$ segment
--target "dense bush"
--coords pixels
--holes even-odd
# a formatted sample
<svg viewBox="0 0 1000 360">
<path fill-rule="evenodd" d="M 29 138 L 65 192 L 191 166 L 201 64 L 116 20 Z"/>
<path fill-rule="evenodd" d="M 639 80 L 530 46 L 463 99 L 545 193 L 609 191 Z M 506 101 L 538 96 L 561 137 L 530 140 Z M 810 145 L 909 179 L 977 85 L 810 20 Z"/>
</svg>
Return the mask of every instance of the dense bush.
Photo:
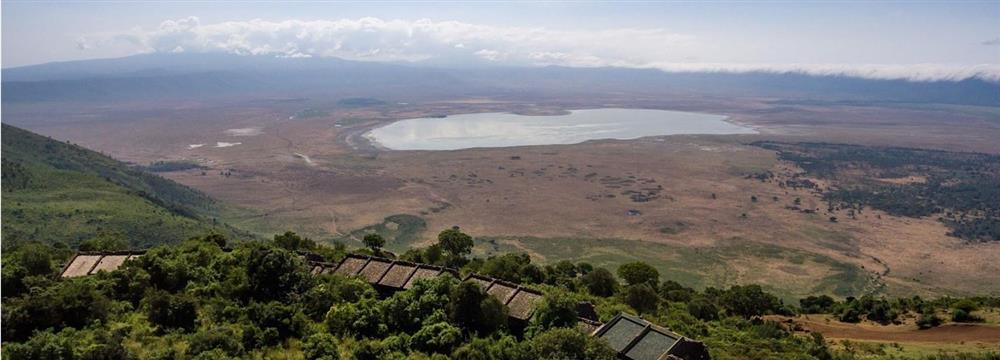
<svg viewBox="0 0 1000 360">
<path fill-rule="evenodd" d="M 81 328 L 95 321 L 105 321 L 112 303 L 105 295 L 98 291 L 95 279 L 89 278 L 78 278 L 57 282 L 37 292 L 5 301 L 3 308 L 3 340 L 8 341 L 21 341 L 27 339 L 34 331 L 51 328 L 60 329 L 68 327 Z"/>
<path fill-rule="evenodd" d="M 27 341 L 22 343 L 8 343 L 4 345 L 4 356 L 12 359 L 35 360 L 68 360 L 73 359 L 73 345 L 70 339 L 47 331 L 45 332 L 38 332 Z"/>
<path fill-rule="evenodd" d="M 469 282 L 464 282 L 454 286 L 447 301 L 448 305 L 449 317 L 456 324 L 467 331 L 475 333 L 481 336 L 487 336 L 501 329 L 506 326 L 507 313 L 503 304 L 494 297 L 483 292 L 479 285 Z"/>
<path fill-rule="evenodd" d="M 719 299 L 721 305 L 729 314 L 741 316 L 747 318 L 768 314 L 779 313 L 781 305 L 780 302 L 775 296 L 765 292 L 759 285 L 748 285 L 746 286 L 733 286 L 722 294 Z"/>
<path fill-rule="evenodd" d="M 689 302 L 687 308 L 690 315 L 704 321 L 709 321 L 718 319 L 719 315 L 719 308 L 709 300 L 703 297 L 696 297 Z"/>
<path fill-rule="evenodd" d="M 575 329 L 563 328 L 556 328 L 537 335 L 532 341 L 532 346 L 538 358 L 549 359 L 579 359 L 610 360 L 617 359 L 617 353 L 602 340 L 590 337 Z"/>
<path fill-rule="evenodd" d="M 648 284 L 652 286 L 657 286 L 659 281 L 659 272 L 654 267 L 642 262 L 633 262 L 621 265 L 618 269 L 618 275 L 629 285 Z"/>
<path fill-rule="evenodd" d="M 190 338 L 189 343 L 188 354 L 195 355 L 215 351 L 227 356 L 238 356 L 244 353 L 244 348 L 237 333 L 230 327 L 218 327 L 202 329 L 197 332 Z"/>
<path fill-rule="evenodd" d="M 652 313 L 656 311 L 658 307 L 660 298 L 658 297 L 656 292 L 648 285 L 645 283 L 630 286 L 625 290 L 623 301 L 631 307 L 637 312 L 642 313 Z"/>
<path fill-rule="evenodd" d="M 545 330 L 558 327 L 567 327 L 574 326 L 577 321 L 577 314 L 576 310 L 577 302 L 568 294 L 562 291 L 553 291 L 548 294 L 538 303 L 533 321 L 535 326 L 541 330 Z"/>
<path fill-rule="evenodd" d="M 411 340 L 415 350 L 431 353 L 450 353 L 451 349 L 463 342 L 462 330 L 446 322 L 440 322 L 425 326 L 414 334 Z"/>
<path fill-rule="evenodd" d="M 911 217 L 922 217 L 934 215 L 952 230 L 949 235 L 972 241 L 1000 241 L 1000 155 L 905 148 L 816 143 L 797 143 L 755 142 L 757 146 L 776 151 L 781 159 L 794 162 L 805 170 L 807 175 L 829 179 L 834 184 L 822 194 L 832 209 L 861 209 L 866 206 L 881 210 L 893 215 Z M 919 176 L 927 181 L 902 184 L 896 184 L 875 180 L 880 178 Z M 788 183 L 797 184 L 800 179 L 791 179 Z"/>
<path fill-rule="evenodd" d="M 171 329 L 177 329 L 190 330 L 194 328 L 197 316 L 196 299 L 189 295 L 181 294 L 174 295 L 162 290 L 154 290 L 150 291 L 146 298 L 146 314 L 150 322 L 166 330 Z"/>
<path fill-rule="evenodd" d="M 52 276 L 56 261 L 67 256 L 47 246 L 21 246 L 3 258 L 5 289 L 20 287 L 19 293 L 3 295 L 3 356 L 13 359 L 217 359 L 244 358 L 369 359 L 437 358 L 482 359 L 614 359 L 617 355 L 603 342 L 578 330 L 578 306 L 582 300 L 596 305 L 598 314 L 604 321 L 621 311 L 641 312 L 644 318 L 705 342 L 715 358 L 802 358 L 835 359 L 841 354 L 819 337 L 792 336 L 781 324 L 761 320 L 759 315 L 789 313 L 788 307 L 758 286 L 749 285 L 699 291 L 670 280 L 659 282 L 659 274 L 647 264 L 635 263 L 621 267 L 631 280 L 622 285 L 610 270 L 581 263 L 560 262 L 539 268 L 527 255 L 506 255 L 485 259 L 470 259 L 461 254 L 448 260 L 465 263 L 461 271 L 485 271 L 498 276 L 523 279 L 522 284 L 544 293 L 529 324 L 508 323 L 507 307 L 476 285 L 445 276 L 417 281 L 411 289 L 381 296 L 365 280 L 334 275 L 311 276 L 298 254 L 290 250 L 312 245 L 288 232 L 272 242 L 234 243 L 231 252 L 220 247 L 230 241 L 213 236 L 191 239 L 175 245 L 158 248 L 112 272 L 79 278 L 59 279 Z M 830 312 L 845 320 L 891 322 L 903 313 L 923 313 L 918 322 L 923 327 L 937 326 L 942 320 L 932 314 L 949 310 L 953 317 L 1000 305 L 1000 298 L 986 297 L 925 300 L 917 297 L 891 300 L 866 296 L 841 300 L 821 296 L 804 298 L 799 304 L 804 311 Z M 19 253 L 25 251 L 40 252 L 46 256 Z M 425 257 L 427 249 L 415 251 Z"/>
<path fill-rule="evenodd" d="M 927 329 L 939 326 L 942 322 L 942 319 L 932 313 L 924 313 L 917 319 L 916 324 L 920 329 Z"/>
<path fill-rule="evenodd" d="M 603 268 L 597 268 L 581 277 L 580 281 L 589 292 L 589 293 L 597 296 L 606 297 L 612 296 L 618 291 L 619 285 L 618 281 L 611 272 Z"/>
</svg>

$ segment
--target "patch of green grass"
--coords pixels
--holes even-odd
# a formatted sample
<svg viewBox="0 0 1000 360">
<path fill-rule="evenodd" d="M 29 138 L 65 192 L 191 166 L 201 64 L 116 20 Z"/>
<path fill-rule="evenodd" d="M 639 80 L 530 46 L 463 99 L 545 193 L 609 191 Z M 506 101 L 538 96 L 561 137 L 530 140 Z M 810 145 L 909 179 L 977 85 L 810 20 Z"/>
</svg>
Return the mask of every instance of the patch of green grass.
<svg viewBox="0 0 1000 360">
<path fill-rule="evenodd" d="M 335 123 L 339 125 L 347 126 L 362 124 L 373 120 L 371 118 L 355 117 L 348 117 L 337 120 Z"/>
<path fill-rule="evenodd" d="M 150 165 L 141 167 L 143 170 L 153 172 L 163 172 L 180 171 L 194 169 L 205 169 L 207 168 L 193 161 L 187 160 L 171 160 L 167 161 L 157 161 L 150 164 Z"/>
<path fill-rule="evenodd" d="M 840 296 L 857 295 L 871 283 L 867 274 L 855 265 L 840 262 L 826 256 L 783 247 L 731 239 L 723 245 L 708 247 L 695 247 L 621 239 L 508 237 L 482 237 L 476 239 L 477 245 L 473 253 L 477 256 L 487 256 L 511 252 L 527 252 L 542 263 L 551 263 L 562 260 L 585 262 L 614 271 L 622 264 L 633 261 L 643 261 L 657 268 L 663 280 L 670 279 L 698 289 L 709 287 L 726 287 L 740 283 L 758 283 L 788 301 L 794 301 L 803 296 L 822 293 Z M 817 281 L 815 286 L 783 282 L 779 279 L 769 278 L 763 271 L 763 266 L 775 263 L 786 264 L 792 268 L 823 267 L 830 275 Z M 737 277 L 738 271 L 733 264 L 738 263 L 743 264 L 760 264 L 761 268 L 742 269 L 743 278 Z"/>
<path fill-rule="evenodd" d="M 386 217 L 381 223 L 371 225 L 352 231 L 347 234 L 333 239 L 336 241 L 360 245 L 363 237 L 368 234 L 373 233 L 379 234 L 386 239 L 386 243 L 385 248 L 390 251 L 401 253 L 413 247 L 415 242 L 418 241 L 427 228 L 425 220 L 417 216 L 406 214 L 397 214 Z"/>
<path fill-rule="evenodd" d="M 301 110 L 292 115 L 291 119 L 305 119 L 319 117 L 324 117 L 329 116 L 328 112 L 322 110 L 310 108 L 305 109 Z"/>
<path fill-rule="evenodd" d="M 346 98 L 338 100 L 337 103 L 338 106 L 347 107 L 358 107 L 377 106 L 384 105 L 387 103 L 382 100 L 374 98 L 358 97 L 353 98 Z"/>
<path fill-rule="evenodd" d="M 823 293 L 832 294 L 840 297 L 855 296 L 859 295 L 865 292 L 869 284 L 868 274 L 857 266 L 836 261 L 827 257 L 817 256 L 814 259 L 819 262 L 829 265 L 832 270 L 834 270 L 834 274 L 824 278 L 811 290 L 815 293 Z"/>
<path fill-rule="evenodd" d="M 800 229 L 803 237 L 814 240 L 819 244 L 829 249 L 845 253 L 856 253 L 860 252 L 856 240 L 848 233 L 833 231 L 818 227 L 806 226 Z"/>
<path fill-rule="evenodd" d="M 659 229 L 659 233 L 667 235 L 675 235 L 680 233 L 687 229 L 688 225 L 681 221 L 677 221 L 672 224 L 661 226 Z"/>
</svg>

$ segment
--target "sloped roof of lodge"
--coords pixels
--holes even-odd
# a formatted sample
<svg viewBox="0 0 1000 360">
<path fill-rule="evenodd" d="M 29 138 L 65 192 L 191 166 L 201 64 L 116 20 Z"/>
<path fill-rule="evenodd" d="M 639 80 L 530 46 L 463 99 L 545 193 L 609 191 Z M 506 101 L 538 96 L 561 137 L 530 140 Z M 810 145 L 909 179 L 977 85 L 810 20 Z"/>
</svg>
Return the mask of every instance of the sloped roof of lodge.
<svg viewBox="0 0 1000 360">
<path fill-rule="evenodd" d="M 542 293 L 536 290 L 525 287 L 518 284 L 499 279 L 472 273 L 465 278 L 465 281 L 471 281 L 481 286 L 485 292 L 495 297 L 508 307 L 510 317 L 524 321 L 530 319 L 533 314 L 538 301 L 543 297 Z"/>
<path fill-rule="evenodd" d="M 346 276 L 360 276 L 370 283 L 394 290 L 410 289 L 417 280 L 448 274 L 457 277 L 458 272 L 454 269 L 438 266 L 364 255 L 349 254 L 339 263 L 314 263 L 313 273 L 327 273 L 331 272 Z M 318 271 L 316 267 L 323 267 Z"/>
<path fill-rule="evenodd" d="M 663 360 L 667 359 L 704 360 L 711 359 L 703 343 L 685 337 L 635 316 L 624 313 L 621 313 L 614 318 L 594 331 L 592 335 L 606 340 L 613 349 L 618 352 L 621 358 L 629 360 Z"/>
<path fill-rule="evenodd" d="M 676 359 L 695 360 L 710 359 L 703 343 L 680 335 L 632 315 L 621 313 L 604 325 L 584 313 L 593 312 L 592 304 L 587 304 L 591 309 L 582 313 L 578 323 L 580 329 L 592 335 L 606 340 L 622 359 L 635 360 L 657 360 Z M 358 276 L 383 289 L 395 291 L 411 288 L 417 280 L 449 274 L 458 278 L 458 270 L 445 267 L 365 255 L 349 254 L 339 262 L 324 262 L 309 254 L 300 254 L 309 266 L 310 272 L 315 275 L 332 273 L 347 276 Z M 526 321 L 530 319 L 543 295 L 540 291 L 497 278 L 470 273 L 462 281 L 471 281 L 481 286 L 485 292 L 495 297 L 508 307 L 510 317 L 520 321 Z M 63 268 L 59 276 L 64 278 L 91 275 L 101 271 L 114 271 L 127 261 L 144 255 L 146 251 L 117 251 L 113 252 L 78 252 Z"/>
<path fill-rule="evenodd" d="M 73 256 L 67 264 L 62 269 L 59 276 L 64 278 L 91 275 L 101 271 L 114 271 L 128 260 L 142 256 L 146 251 L 114 251 L 110 252 L 79 252 Z"/>
</svg>

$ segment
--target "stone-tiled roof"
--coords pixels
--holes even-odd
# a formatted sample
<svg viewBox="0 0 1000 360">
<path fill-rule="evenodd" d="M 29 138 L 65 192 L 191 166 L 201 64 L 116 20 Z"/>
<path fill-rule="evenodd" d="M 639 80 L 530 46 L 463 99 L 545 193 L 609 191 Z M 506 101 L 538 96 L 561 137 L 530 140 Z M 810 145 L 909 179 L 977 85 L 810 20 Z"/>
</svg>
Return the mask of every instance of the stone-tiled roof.
<svg viewBox="0 0 1000 360">
<path fill-rule="evenodd" d="M 395 290 L 410 289 L 417 280 L 448 274 L 457 277 L 457 271 L 447 268 L 437 266 L 363 255 L 350 254 L 334 267 L 333 272 L 345 276 L 360 276 L 370 283 L 386 289 Z M 314 263 L 313 272 L 316 273 L 316 266 L 320 263 Z M 329 266 L 324 266 L 324 273 L 328 272 Z"/>
<path fill-rule="evenodd" d="M 622 313 L 595 331 L 593 335 L 606 340 L 611 347 L 618 352 L 621 358 L 629 360 L 659 360 L 671 358 L 678 358 L 688 360 L 709 360 L 709 354 L 702 343 L 682 336 L 662 327 L 653 324 L 638 317 Z"/>
<path fill-rule="evenodd" d="M 440 275 L 446 271 L 443 268 L 431 267 L 427 265 L 420 265 L 414 273 L 412 274 L 403 287 L 404 289 L 408 289 L 412 288 L 417 281 L 423 279 L 431 278 Z"/>
<path fill-rule="evenodd" d="M 515 319 L 525 321 L 531 318 L 533 314 L 538 301 L 542 298 L 543 294 L 541 292 L 527 288 L 517 284 L 498 279 L 476 274 L 469 274 L 464 281 L 471 281 L 479 285 L 489 294 L 495 297 L 508 307 L 509 311 L 509 316 Z"/>
<path fill-rule="evenodd" d="M 322 262 L 316 261 L 312 261 L 308 263 L 310 266 L 310 272 L 312 275 L 316 275 L 333 273 L 337 268 L 339 264 L 338 263 Z"/>
<path fill-rule="evenodd" d="M 403 262 L 396 262 L 388 270 L 379 282 L 378 284 L 384 286 L 392 288 L 403 289 L 409 279 L 417 269 L 417 265 Z"/>
<path fill-rule="evenodd" d="M 359 273 L 360 276 L 370 283 L 374 284 L 378 284 L 378 283 L 386 273 L 392 265 L 392 261 L 387 259 L 377 258 L 370 258 L 369 262 L 366 265 Z"/>
<path fill-rule="evenodd" d="M 360 257 L 349 256 L 342 260 L 336 269 L 334 273 L 345 276 L 353 276 L 359 274 L 362 269 L 367 265 L 369 259 Z"/>
<path fill-rule="evenodd" d="M 94 274 L 101 271 L 114 271 L 128 260 L 141 256 L 146 252 L 142 251 L 116 251 L 114 252 L 82 252 L 78 253 L 63 267 L 60 276 L 65 278 L 83 276 Z"/>
</svg>

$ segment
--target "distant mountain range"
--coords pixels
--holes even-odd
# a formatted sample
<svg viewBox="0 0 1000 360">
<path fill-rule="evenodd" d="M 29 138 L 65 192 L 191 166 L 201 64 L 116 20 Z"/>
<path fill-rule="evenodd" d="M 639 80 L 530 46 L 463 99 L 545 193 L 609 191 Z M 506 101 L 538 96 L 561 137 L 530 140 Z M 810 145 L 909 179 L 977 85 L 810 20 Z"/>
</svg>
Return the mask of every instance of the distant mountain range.
<svg viewBox="0 0 1000 360">
<path fill-rule="evenodd" d="M 62 101 L 113 101 L 206 98 L 236 98 L 250 96 L 317 96 L 399 98 L 415 98 L 433 96 L 494 96 L 498 95 L 631 93 L 640 94 L 698 94 L 741 97 L 778 97 L 788 100 L 897 102 L 937 103 L 1000 106 L 1000 84 L 975 78 L 958 81 L 917 82 L 902 80 L 876 80 L 838 76 L 816 76 L 788 73 L 671 73 L 649 69 L 540 67 L 482 67 L 444 68 L 425 65 L 352 61 L 333 58 L 284 58 L 214 54 L 147 54 L 121 58 L 64 62 L 2 69 L 3 103 Z"/>
</svg>

